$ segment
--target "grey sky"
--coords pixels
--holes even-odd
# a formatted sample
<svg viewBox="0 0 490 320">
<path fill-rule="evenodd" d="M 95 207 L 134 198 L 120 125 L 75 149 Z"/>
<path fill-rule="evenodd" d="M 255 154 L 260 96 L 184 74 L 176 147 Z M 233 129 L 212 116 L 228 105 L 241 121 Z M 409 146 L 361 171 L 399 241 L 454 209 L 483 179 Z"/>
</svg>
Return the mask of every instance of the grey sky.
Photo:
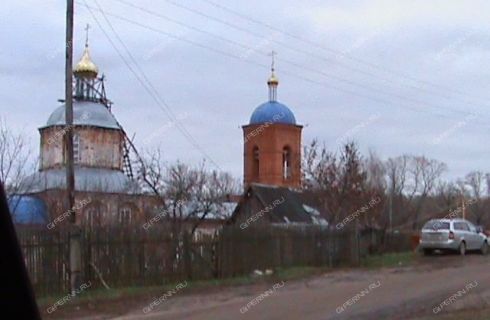
<svg viewBox="0 0 490 320">
<path fill-rule="evenodd" d="M 259 65 L 269 65 L 271 58 L 261 52 L 278 51 L 276 67 L 280 81 L 278 99 L 292 108 L 298 122 L 304 125 L 303 143 L 307 143 L 317 136 L 333 150 L 338 149 L 338 141 L 348 138 L 357 140 L 364 151 L 372 149 L 385 158 L 405 153 L 422 154 L 448 163 L 450 177 L 460 176 L 472 170 L 490 171 L 490 149 L 487 142 L 490 120 L 488 97 L 490 5 L 488 1 L 254 1 L 214 1 L 303 39 L 299 40 L 225 12 L 203 0 L 183 0 L 179 3 L 262 36 L 256 37 L 178 7 L 166 1 L 132 1 L 137 5 L 172 18 L 192 27 L 243 44 L 247 49 L 131 8 L 116 0 L 96 0 L 105 11 L 238 57 L 234 58 L 107 16 L 156 88 L 201 147 L 224 169 L 239 177 L 242 173 L 242 134 L 240 125 L 246 124 L 255 107 L 267 99 L 266 80 L 270 71 Z M 44 124 L 63 96 L 65 0 L 7 1 L 0 3 L 0 114 L 12 128 L 26 132 L 37 151 L 39 138 L 37 128 Z M 113 111 L 140 149 L 162 147 L 169 161 L 179 160 L 195 163 L 204 157 L 179 132 L 127 68 L 79 0 L 76 5 L 75 62 L 80 57 L 84 42 L 84 25 L 91 23 L 90 41 L 92 58 L 107 77 L 107 93 L 115 103 Z M 113 36 L 100 13 L 96 13 L 105 30 Z M 90 6 L 98 7 L 94 0 L 86 0 Z M 334 53 L 343 52 L 349 57 Z"/>
</svg>

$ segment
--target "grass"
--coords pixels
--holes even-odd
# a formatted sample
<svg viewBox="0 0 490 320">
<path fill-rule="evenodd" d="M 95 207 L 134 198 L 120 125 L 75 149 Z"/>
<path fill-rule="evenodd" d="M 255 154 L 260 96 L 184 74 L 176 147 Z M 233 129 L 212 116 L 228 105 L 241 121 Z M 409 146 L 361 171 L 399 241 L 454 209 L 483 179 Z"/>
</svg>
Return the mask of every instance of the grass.
<svg viewBox="0 0 490 320">
<path fill-rule="evenodd" d="M 216 287 L 248 285 L 253 284 L 275 282 L 279 280 L 286 281 L 304 278 L 324 273 L 333 270 L 326 267 L 315 267 L 297 266 L 299 267 L 277 268 L 272 276 L 259 276 L 259 277 L 248 275 L 230 278 L 193 281 L 187 281 L 186 292 L 190 289 L 196 290 Z M 103 300 L 116 300 L 121 298 L 141 296 L 149 296 L 162 293 L 175 288 L 178 282 L 164 285 L 148 286 L 135 286 L 120 288 L 112 288 L 108 290 L 101 288 L 91 289 L 83 292 L 74 299 L 70 300 L 74 303 L 86 303 Z M 362 266 L 370 268 L 389 267 L 409 264 L 413 258 L 413 252 L 389 254 L 368 257 L 362 261 Z M 40 307 L 49 306 L 65 296 L 66 294 L 55 296 L 41 297 L 37 300 Z"/>
<path fill-rule="evenodd" d="M 162 290 L 163 286 L 151 286 L 147 287 L 127 287 L 123 288 L 111 289 L 107 290 L 103 288 L 92 289 L 77 295 L 75 299 L 69 300 L 75 302 L 87 302 L 101 300 L 115 300 L 124 296 L 132 296 L 139 295 L 145 293 L 150 293 L 158 290 Z M 51 305 L 60 299 L 66 296 L 67 294 L 62 295 L 52 296 L 38 298 L 37 301 L 38 305 L 42 307 Z M 174 287 L 168 286 L 167 290 Z"/>
<path fill-rule="evenodd" d="M 287 281 L 305 278 L 325 273 L 332 270 L 326 267 L 308 267 L 303 266 L 299 267 L 280 268 L 276 269 L 273 275 L 267 276 L 253 276 L 249 275 L 231 278 L 194 281 L 187 281 L 186 292 L 193 292 L 205 289 L 265 283 L 274 283 L 278 281 Z M 75 305 L 86 304 L 104 301 L 106 302 L 135 297 L 150 297 L 161 294 L 175 288 L 179 282 L 164 285 L 150 286 L 135 286 L 120 288 L 112 288 L 108 290 L 101 288 L 86 290 L 68 303 L 70 305 Z M 403 265 L 409 265 L 414 259 L 415 254 L 412 252 L 405 252 L 403 253 L 397 253 L 373 256 L 369 256 L 362 261 L 361 265 L 368 268 L 391 267 Z M 55 296 L 37 298 L 38 305 L 42 308 L 48 307 L 67 294 Z"/>
<path fill-rule="evenodd" d="M 263 283 L 273 283 L 279 280 L 285 281 L 299 279 L 323 273 L 329 269 L 318 267 L 292 267 L 290 268 L 278 268 L 274 274 L 269 276 L 262 276 L 256 277 L 249 275 L 245 276 L 221 279 L 215 279 L 195 281 L 187 281 L 186 291 L 232 286 L 236 286 Z M 107 301 L 116 300 L 123 298 L 143 296 L 150 296 L 163 293 L 175 288 L 180 283 L 168 283 L 170 284 L 159 286 L 138 286 L 119 288 L 112 288 L 109 290 L 102 288 L 93 289 L 83 292 L 70 302 L 76 304 L 84 304 L 103 300 Z M 65 296 L 65 295 L 46 297 L 42 297 L 37 300 L 38 304 L 41 308 L 50 306 L 58 300 Z"/>
<path fill-rule="evenodd" d="M 369 256 L 365 258 L 361 261 L 361 266 L 369 268 L 393 267 L 400 266 L 405 266 L 413 264 L 417 255 L 416 253 L 411 251 L 407 252 L 397 253 L 392 253 L 380 255 L 375 255 Z"/>
</svg>

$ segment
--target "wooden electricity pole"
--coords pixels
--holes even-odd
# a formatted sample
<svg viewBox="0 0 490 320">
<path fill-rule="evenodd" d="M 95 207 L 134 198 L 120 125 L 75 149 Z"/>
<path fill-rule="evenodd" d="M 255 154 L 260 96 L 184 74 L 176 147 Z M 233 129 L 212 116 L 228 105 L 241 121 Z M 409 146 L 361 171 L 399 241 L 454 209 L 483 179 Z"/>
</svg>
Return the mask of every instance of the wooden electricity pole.
<svg viewBox="0 0 490 320">
<path fill-rule="evenodd" d="M 462 218 L 465 219 L 466 219 L 466 209 L 464 196 L 462 196 Z"/>
<path fill-rule="evenodd" d="M 67 0 L 66 23 L 66 41 L 65 46 L 66 50 L 65 71 L 65 120 L 66 122 L 64 139 L 65 145 L 66 187 L 67 185 L 67 202 L 70 213 L 70 281 L 72 294 L 80 286 L 81 282 L 80 276 L 81 264 L 80 231 L 76 224 L 76 212 L 74 211 L 75 201 L 75 188 L 74 165 L 73 142 L 73 90 L 72 86 L 73 72 L 72 68 L 73 62 L 73 36 L 74 14 L 74 0 Z"/>
</svg>

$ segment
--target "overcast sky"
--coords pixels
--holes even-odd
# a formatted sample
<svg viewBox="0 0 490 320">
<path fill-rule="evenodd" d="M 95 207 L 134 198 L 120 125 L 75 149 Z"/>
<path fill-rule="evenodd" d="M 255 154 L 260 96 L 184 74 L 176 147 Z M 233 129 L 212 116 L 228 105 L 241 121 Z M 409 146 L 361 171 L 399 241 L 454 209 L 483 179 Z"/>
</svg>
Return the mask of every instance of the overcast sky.
<svg viewBox="0 0 490 320">
<path fill-rule="evenodd" d="M 266 81 L 269 75 L 270 58 L 266 52 L 277 51 L 276 71 L 280 81 L 277 98 L 292 109 L 299 124 L 304 125 L 303 144 L 316 137 L 333 150 L 338 150 L 339 141 L 355 139 L 365 153 L 372 148 L 384 159 L 405 153 L 423 155 L 446 162 L 449 168 L 448 177 L 459 177 L 472 170 L 490 171 L 489 125 L 490 31 L 490 1 L 447 0 L 367 1 L 248 1 L 192 0 L 129 1 L 150 11 L 146 12 L 127 5 L 121 0 L 77 0 L 75 12 L 75 63 L 83 51 L 85 23 L 91 24 L 90 41 L 92 58 L 107 78 L 106 87 L 109 98 L 114 102 L 113 112 L 141 150 L 162 147 L 166 160 L 198 163 L 204 156 L 181 133 L 155 100 L 149 95 L 121 59 L 104 34 L 104 29 L 128 60 L 126 53 L 102 15 L 96 9 L 98 5 L 106 12 L 106 16 L 141 68 L 180 122 L 210 158 L 223 169 L 242 177 L 242 125 L 246 124 L 256 106 L 267 100 Z M 13 129 L 24 131 L 37 151 L 39 143 L 38 127 L 44 124 L 64 94 L 64 62 L 65 0 L 2 0 L 0 8 L 0 114 Z M 84 5 L 84 1 L 89 5 L 102 25 L 102 30 Z M 216 6 L 212 2 L 238 12 L 239 16 Z"/>
</svg>

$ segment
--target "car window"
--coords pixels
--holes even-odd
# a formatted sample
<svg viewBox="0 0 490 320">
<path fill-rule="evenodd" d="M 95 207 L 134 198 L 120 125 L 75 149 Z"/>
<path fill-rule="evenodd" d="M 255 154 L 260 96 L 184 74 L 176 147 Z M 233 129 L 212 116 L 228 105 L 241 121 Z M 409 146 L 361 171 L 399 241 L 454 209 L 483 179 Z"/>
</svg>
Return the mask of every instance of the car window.
<svg viewBox="0 0 490 320">
<path fill-rule="evenodd" d="M 439 220 L 430 220 L 432 221 L 428 221 L 424 226 L 423 229 L 428 230 L 449 230 L 450 225 L 449 222 L 443 222 Z"/>
<path fill-rule="evenodd" d="M 459 222 L 455 223 L 455 228 L 456 230 L 469 231 L 469 228 L 467 224 L 463 222 Z"/>
<path fill-rule="evenodd" d="M 476 228 L 472 223 L 468 222 L 464 224 L 468 225 L 467 226 L 469 231 L 474 232 L 476 232 Z"/>
<path fill-rule="evenodd" d="M 470 228 L 467 223 L 463 222 L 455 222 L 454 225 L 454 229 L 457 230 L 466 231 L 470 231 Z"/>
</svg>

